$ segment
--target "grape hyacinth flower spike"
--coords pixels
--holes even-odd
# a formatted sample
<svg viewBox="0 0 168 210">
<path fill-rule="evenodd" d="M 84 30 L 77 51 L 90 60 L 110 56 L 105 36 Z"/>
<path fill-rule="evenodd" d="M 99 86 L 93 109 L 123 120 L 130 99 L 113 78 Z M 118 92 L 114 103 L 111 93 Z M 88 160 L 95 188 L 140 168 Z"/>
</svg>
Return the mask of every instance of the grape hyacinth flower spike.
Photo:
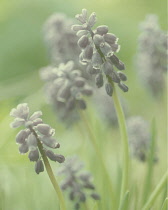
<svg viewBox="0 0 168 210">
<path fill-rule="evenodd" d="M 120 71 L 117 72 L 114 68 L 114 66 L 119 70 L 124 70 L 125 68 L 124 64 L 120 61 L 114 53 L 116 53 L 120 50 L 120 46 L 118 44 L 118 38 L 113 34 L 108 32 L 108 26 L 104 25 L 98 26 L 95 30 L 91 30 L 97 20 L 96 15 L 97 14 L 93 13 L 87 19 L 87 10 L 83 9 L 81 14 L 76 15 L 76 19 L 82 24 L 78 25 L 73 25 L 72 30 L 76 32 L 77 36 L 79 37 L 78 44 L 81 49 L 81 54 L 79 55 L 79 59 L 82 64 L 87 66 L 87 72 L 95 76 L 95 82 L 98 88 L 103 86 L 105 80 L 105 87 L 106 93 L 111 97 L 113 93 L 113 82 L 118 84 L 119 88 L 125 92 L 128 92 L 128 87 L 121 81 L 126 81 L 127 79 L 126 75 Z"/>
<path fill-rule="evenodd" d="M 59 162 L 60 163 L 64 162 L 65 158 L 61 155 L 55 154 L 50 150 L 50 148 L 55 149 L 60 147 L 60 145 L 53 136 L 55 134 L 55 130 L 51 128 L 48 124 L 44 124 L 41 118 L 42 112 L 40 111 L 34 112 L 29 118 L 29 109 L 28 104 L 24 103 L 18 105 L 17 108 L 12 109 L 10 113 L 10 116 L 15 117 L 14 122 L 10 123 L 12 128 L 16 128 L 21 126 L 25 126 L 25 129 L 23 129 L 17 134 L 16 139 L 16 143 L 19 144 L 19 152 L 22 154 L 29 152 L 28 156 L 30 160 L 31 161 L 35 162 L 35 170 L 37 174 L 44 171 L 43 161 L 42 161 L 40 156 L 39 145 L 41 146 L 44 151 L 46 155 L 50 160 Z"/>
<path fill-rule="evenodd" d="M 74 61 L 70 61 L 65 64 L 61 63 L 58 67 L 51 66 L 42 68 L 40 72 L 41 79 L 45 81 L 46 83 L 45 89 L 47 94 L 46 94 L 50 103 L 58 110 L 59 110 L 60 118 L 63 119 L 69 115 L 67 114 L 73 113 L 73 110 L 74 112 L 76 108 L 82 109 L 86 109 L 86 104 L 84 99 L 83 96 L 88 96 L 92 95 L 92 89 L 87 83 L 86 79 L 84 78 L 79 70 L 74 69 Z"/>
<path fill-rule="evenodd" d="M 17 134 L 16 139 L 16 143 L 19 144 L 19 152 L 22 154 L 29 152 L 28 156 L 30 160 L 31 161 L 35 162 L 35 172 L 38 174 L 44 171 L 44 164 L 49 177 L 51 182 L 58 196 L 60 203 L 60 208 L 61 210 L 65 210 L 66 209 L 64 200 L 62 194 L 61 189 L 60 191 L 59 186 L 54 176 L 52 169 L 48 160 L 48 158 L 53 161 L 61 163 L 63 163 L 65 160 L 64 156 L 59 154 L 55 154 L 51 149 L 56 149 L 60 147 L 60 145 L 53 136 L 54 136 L 55 132 L 56 131 L 47 124 L 43 123 L 42 118 L 41 120 L 42 112 L 40 111 L 34 112 L 30 117 L 29 114 L 29 108 L 27 103 L 22 103 L 17 106 L 17 107 L 12 109 L 9 115 L 15 118 L 11 125 L 12 128 L 17 128 L 21 126 L 22 126 L 26 127 L 23 129 Z"/>
<path fill-rule="evenodd" d="M 145 21 L 141 23 L 140 28 L 141 32 L 139 36 L 136 62 L 139 76 L 144 84 L 148 87 L 151 92 L 155 97 L 162 93 L 165 87 L 165 74 L 167 71 L 168 67 L 167 67 L 168 45 L 168 36 L 166 32 L 162 30 L 161 29 L 158 22 L 158 17 L 155 15 L 150 14 L 146 17 Z"/>
<path fill-rule="evenodd" d="M 95 187 L 92 183 L 92 178 L 90 173 L 87 173 L 80 170 L 85 166 L 83 164 L 79 162 L 77 157 L 75 156 L 74 156 L 66 159 L 65 163 L 62 166 L 59 171 L 59 174 L 61 174 L 65 176 L 65 177 L 62 183 L 61 187 L 63 191 L 68 191 L 69 195 L 69 199 L 74 202 L 75 202 L 75 207 L 74 205 L 75 210 L 77 210 L 80 208 L 80 204 L 83 202 L 84 204 L 89 196 L 93 199 L 96 200 L 100 200 L 100 196 L 95 192 Z"/>
</svg>

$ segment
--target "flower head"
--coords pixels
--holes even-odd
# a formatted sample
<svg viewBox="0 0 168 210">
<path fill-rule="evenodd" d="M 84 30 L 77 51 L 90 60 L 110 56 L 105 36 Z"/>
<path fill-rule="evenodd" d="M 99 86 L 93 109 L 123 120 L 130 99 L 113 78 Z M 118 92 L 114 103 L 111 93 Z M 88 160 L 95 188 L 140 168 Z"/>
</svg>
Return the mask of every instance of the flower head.
<svg viewBox="0 0 168 210">
<path fill-rule="evenodd" d="M 50 150 L 50 148 L 55 149 L 60 147 L 60 145 L 53 136 L 55 134 L 55 130 L 48 125 L 49 124 L 44 124 L 41 118 L 39 118 L 43 115 L 41 111 L 34 112 L 30 117 L 29 114 L 29 108 L 27 104 L 23 103 L 24 104 L 19 104 L 17 107 L 12 109 L 10 113 L 10 116 L 15 117 L 14 122 L 10 123 L 12 128 L 17 128 L 21 126 L 25 126 L 25 129 L 23 129 L 17 134 L 16 139 L 16 143 L 19 144 L 19 152 L 22 154 L 29 152 L 28 157 L 31 161 L 36 162 L 35 165 L 35 170 L 37 174 L 38 174 L 43 171 L 44 171 L 43 161 L 41 159 L 40 155 L 40 151 L 39 144 L 45 152 L 46 156 L 51 160 L 56 161 L 60 163 L 64 162 L 65 158 L 61 155 L 55 154 Z"/>
<path fill-rule="evenodd" d="M 80 170 L 84 167 L 82 163 L 79 162 L 77 157 L 75 156 L 74 156 L 66 159 L 65 163 L 63 165 L 60 169 L 59 174 L 61 174 L 65 176 L 64 180 L 61 186 L 62 190 L 70 192 L 69 193 L 69 199 L 75 202 L 75 209 L 78 210 L 81 202 L 86 202 L 88 195 L 92 197 L 94 200 L 98 200 L 101 198 L 100 197 L 95 191 L 95 186 L 92 184 L 91 179 L 91 174 L 89 173 L 83 172 Z"/>
<path fill-rule="evenodd" d="M 83 98 L 83 96 L 88 96 L 92 95 L 92 89 L 87 83 L 86 79 L 84 78 L 79 70 L 74 69 L 74 61 L 70 61 L 65 64 L 61 63 L 58 67 L 48 67 L 41 69 L 40 73 L 41 77 L 46 83 L 45 89 L 50 103 L 54 105 L 57 110 L 59 110 L 60 117 L 63 119 L 68 116 L 66 115 L 70 113 L 71 113 L 77 108 L 82 109 L 86 109 L 86 104 Z"/>
<path fill-rule="evenodd" d="M 87 72 L 91 74 L 95 74 L 95 81 L 98 88 L 102 87 L 104 84 L 104 76 L 107 81 L 105 85 L 105 89 L 107 94 L 111 96 L 113 91 L 112 82 L 117 83 L 120 88 L 125 92 L 128 92 L 128 87 L 121 81 L 126 81 L 126 77 L 123 73 L 114 71 L 114 66 L 119 70 L 123 70 L 125 69 L 124 65 L 117 57 L 114 53 L 118 52 L 120 50 L 120 46 L 118 44 L 118 38 L 113 34 L 108 32 L 108 26 L 104 25 L 99 26 L 94 30 L 91 29 L 97 21 L 96 14 L 92 13 L 88 19 L 87 14 L 87 10 L 83 9 L 81 14 L 76 15 L 76 19 L 82 24 L 78 25 L 73 25 L 72 30 L 76 32 L 77 36 L 79 37 L 78 44 L 81 49 L 81 54 L 79 55 L 79 59 L 82 64 L 87 66 Z"/>
<path fill-rule="evenodd" d="M 151 135 L 149 130 L 149 126 L 148 122 L 143 119 L 143 118 L 139 116 L 136 116 L 128 118 L 127 122 L 127 126 L 129 139 L 129 143 L 131 148 L 132 154 L 135 157 L 141 161 L 145 161 L 147 160 L 151 144 Z M 154 157 L 154 161 L 158 160 L 156 159 L 158 158 Z"/>
<path fill-rule="evenodd" d="M 153 94 L 155 96 L 159 95 L 159 93 L 161 93 L 165 86 L 164 85 L 164 74 L 167 70 L 167 54 L 168 50 L 167 49 L 167 41 L 168 41 L 166 33 L 160 29 L 158 21 L 158 17 L 155 15 L 148 15 L 145 20 L 140 26 L 141 33 L 139 37 L 138 44 L 137 58 L 136 63 L 137 63 L 138 71 L 140 77 L 145 84 Z"/>
</svg>

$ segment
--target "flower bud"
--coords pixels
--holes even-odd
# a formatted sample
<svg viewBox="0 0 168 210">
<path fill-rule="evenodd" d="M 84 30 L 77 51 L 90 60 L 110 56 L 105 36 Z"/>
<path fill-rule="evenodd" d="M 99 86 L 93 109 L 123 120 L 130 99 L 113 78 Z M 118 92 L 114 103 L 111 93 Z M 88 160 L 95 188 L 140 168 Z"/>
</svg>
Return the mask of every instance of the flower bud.
<svg viewBox="0 0 168 210">
<path fill-rule="evenodd" d="M 106 34 L 108 31 L 108 26 L 104 25 L 100 25 L 102 26 L 98 26 L 96 30 L 97 33 L 101 35 Z"/>
<path fill-rule="evenodd" d="M 76 31 L 82 30 L 83 28 L 83 26 L 81 25 L 72 25 L 71 30 Z"/>
<path fill-rule="evenodd" d="M 87 73 L 91 74 L 91 75 L 100 73 L 100 69 L 97 69 L 93 68 L 92 64 L 89 64 L 86 69 Z"/>
<path fill-rule="evenodd" d="M 78 40 L 78 43 L 79 47 L 83 48 L 87 48 L 86 47 L 89 43 L 89 41 L 88 36 L 84 35 Z"/>
<path fill-rule="evenodd" d="M 29 148 L 36 147 L 37 147 L 37 142 L 36 138 L 32 132 L 28 137 L 27 142 Z"/>
<path fill-rule="evenodd" d="M 110 83 L 106 83 L 105 86 L 106 93 L 110 96 L 112 96 L 113 90 L 113 88 L 111 84 Z"/>
<path fill-rule="evenodd" d="M 48 137 L 44 136 L 40 138 L 43 143 L 47 146 L 51 148 L 55 148 L 53 149 L 58 148 L 60 147 L 60 144 L 56 142 L 56 139 L 52 137 Z"/>
<path fill-rule="evenodd" d="M 27 130 L 22 130 L 17 134 L 16 139 L 16 143 L 21 144 L 25 143 L 25 139 L 26 139 L 28 135 L 26 131 Z"/>
<path fill-rule="evenodd" d="M 118 83 L 120 82 L 120 79 L 117 73 L 113 70 L 111 74 L 109 75 L 113 81 L 113 82 Z"/>
<path fill-rule="evenodd" d="M 127 92 L 128 91 L 128 87 L 124 84 L 123 83 L 119 83 L 118 86 L 119 86 L 122 91 L 123 89 L 123 92 Z"/>
<path fill-rule="evenodd" d="M 91 90 L 93 89 L 88 86 L 85 86 L 83 90 L 82 91 L 81 90 L 82 94 L 89 96 L 92 95 L 93 91 Z"/>
<path fill-rule="evenodd" d="M 84 9 L 82 9 L 82 13 L 83 19 L 85 19 L 86 21 L 87 17 L 87 11 L 84 7 Z"/>
<path fill-rule="evenodd" d="M 93 27 L 97 20 L 96 15 L 97 14 L 93 12 L 90 16 L 88 20 L 88 25 L 91 27 Z"/>
<path fill-rule="evenodd" d="M 118 74 L 120 78 L 122 81 L 126 81 L 127 79 L 126 75 L 122 72 L 118 72 Z"/>
<path fill-rule="evenodd" d="M 93 38 L 94 44 L 97 46 L 101 46 L 99 45 L 104 46 L 100 44 L 104 44 L 104 40 L 102 36 L 98 34 L 95 34 Z"/>
<path fill-rule="evenodd" d="M 81 77 L 77 77 L 74 82 L 74 84 L 78 87 L 83 87 L 85 84 L 85 79 Z"/>
<path fill-rule="evenodd" d="M 111 46 L 107 43 L 105 42 L 104 46 L 100 48 L 102 53 L 105 55 L 103 56 L 110 57 L 114 54 L 113 53 Z"/>
<path fill-rule="evenodd" d="M 33 121 L 42 116 L 42 112 L 40 111 L 36 111 L 38 112 L 34 112 L 33 115 L 28 119 L 31 121 Z"/>
<path fill-rule="evenodd" d="M 36 118 L 38 119 L 33 120 L 33 126 L 37 126 L 38 124 L 42 124 L 43 122 L 41 118 Z"/>
<path fill-rule="evenodd" d="M 125 68 L 124 63 L 121 62 L 117 57 L 118 56 L 112 55 L 110 58 L 111 62 L 120 70 L 124 70 Z"/>
<path fill-rule="evenodd" d="M 83 18 L 83 15 L 79 14 L 78 14 L 74 17 L 81 22 L 83 25 L 86 21 L 87 20 Z"/>
<path fill-rule="evenodd" d="M 44 171 L 44 166 L 42 160 L 38 160 L 35 164 L 35 171 L 38 175 L 39 173 Z"/>
<path fill-rule="evenodd" d="M 92 60 L 92 64 L 93 68 L 98 69 L 100 69 L 103 62 L 102 63 L 102 59 L 99 53 L 96 51 L 97 52 L 93 53 Z"/>
<path fill-rule="evenodd" d="M 116 44 L 112 44 L 110 45 L 111 47 L 113 52 L 119 52 L 120 49 L 120 45 Z"/>
<path fill-rule="evenodd" d="M 28 157 L 30 160 L 31 161 L 37 161 L 39 158 L 39 153 L 38 149 L 34 149 L 36 150 L 31 150 L 29 153 Z"/>
<path fill-rule="evenodd" d="M 82 37 L 84 35 L 88 35 L 88 31 L 86 30 L 79 30 L 76 35 L 79 37 Z"/>
<path fill-rule="evenodd" d="M 48 150 L 45 152 L 48 158 L 53 161 L 57 161 L 56 154 L 50 150 Z"/>
<path fill-rule="evenodd" d="M 91 196 L 94 200 L 100 200 L 100 196 L 96 193 L 92 193 Z"/>
<path fill-rule="evenodd" d="M 25 121 L 24 119 L 19 118 L 15 118 L 14 120 L 10 125 L 11 128 L 17 128 L 23 125 L 24 125 Z"/>
<path fill-rule="evenodd" d="M 109 43 L 110 45 L 116 43 L 118 39 L 114 34 L 108 33 L 103 36 L 105 41 Z"/>
<path fill-rule="evenodd" d="M 83 52 L 83 57 L 84 61 L 90 61 L 92 59 L 93 51 L 93 47 L 90 45 L 88 45 Z"/>
<path fill-rule="evenodd" d="M 80 196 L 80 200 L 81 202 L 85 202 L 86 201 L 86 197 L 84 193 L 81 193 Z"/>
<path fill-rule="evenodd" d="M 55 130 L 51 128 L 48 124 L 38 124 L 37 126 L 37 130 L 42 134 L 49 137 L 50 136 L 54 135 L 55 131 Z"/>
<path fill-rule="evenodd" d="M 59 90 L 57 94 L 57 100 L 61 102 L 66 102 L 66 101 L 70 96 L 70 90 L 69 85 L 66 84 L 62 86 Z"/>
<path fill-rule="evenodd" d="M 65 157 L 62 155 L 55 154 L 56 158 L 56 161 L 60 163 L 63 163 L 65 161 Z"/>
<path fill-rule="evenodd" d="M 22 144 L 19 146 L 19 151 L 22 155 L 23 154 L 27 153 L 29 148 L 28 147 L 27 143 L 26 142 Z"/>
<path fill-rule="evenodd" d="M 10 116 L 17 118 L 21 118 L 22 119 L 27 120 L 29 113 L 29 108 L 27 104 L 28 103 L 23 103 L 21 104 L 20 104 L 16 107 L 18 108 L 13 108 L 10 113 Z"/>
<path fill-rule="evenodd" d="M 106 75 L 110 75 L 113 71 L 113 66 L 110 64 L 112 63 L 110 63 L 107 61 L 103 63 L 102 67 L 103 71 Z"/>
<path fill-rule="evenodd" d="M 96 75 L 95 80 L 96 84 L 98 88 L 102 87 L 104 82 L 103 81 L 103 75 L 100 73 Z"/>
</svg>

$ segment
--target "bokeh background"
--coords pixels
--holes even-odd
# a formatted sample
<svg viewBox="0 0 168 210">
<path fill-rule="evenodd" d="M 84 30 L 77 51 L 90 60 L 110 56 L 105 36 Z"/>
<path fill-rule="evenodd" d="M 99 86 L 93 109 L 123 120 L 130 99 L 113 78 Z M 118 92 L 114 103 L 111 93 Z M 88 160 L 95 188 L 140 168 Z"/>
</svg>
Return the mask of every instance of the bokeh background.
<svg viewBox="0 0 168 210">
<path fill-rule="evenodd" d="M 129 112 L 128 116 L 140 115 L 150 122 L 155 118 L 157 130 L 157 142 L 159 161 L 155 168 L 154 184 L 157 183 L 167 166 L 167 152 L 166 131 L 167 125 L 166 114 L 166 89 L 160 98 L 156 99 L 152 97 L 146 88 L 140 82 L 138 78 L 135 63 L 135 57 L 137 50 L 137 42 L 139 34 L 139 25 L 145 18 L 147 14 L 154 14 L 158 15 L 160 25 L 163 30 L 166 30 L 167 24 L 166 0 L 159 1 L 155 0 L 129 0 L 79 0 L 68 0 L 64 1 L 54 0 L 0 0 L 0 209 L 7 210 L 53 209 L 57 209 L 54 192 L 46 174 L 36 175 L 33 169 L 34 165 L 30 163 L 26 155 L 22 156 L 18 154 L 18 149 L 15 143 L 15 136 L 17 131 L 11 129 L 9 125 L 12 120 L 9 116 L 9 111 L 19 103 L 24 102 L 29 103 L 31 111 L 42 110 L 44 121 L 52 125 L 56 130 L 56 135 L 61 145 L 60 152 L 66 156 L 75 154 L 79 155 L 80 159 L 85 163 L 86 167 L 95 177 L 94 181 L 100 194 L 106 194 L 103 184 L 103 177 L 97 175 L 99 171 L 94 152 L 89 143 L 81 134 L 77 126 L 69 128 L 65 127 L 64 124 L 58 121 L 52 111 L 52 108 L 47 104 L 42 90 L 43 84 L 39 77 L 39 69 L 44 66 L 49 65 L 50 61 L 44 41 L 42 28 L 44 23 L 49 16 L 54 13 L 61 12 L 65 13 L 69 17 L 73 17 L 80 12 L 82 8 L 87 8 L 90 13 L 94 11 L 97 15 L 99 25 L 107 24 L 111 32 L 117 35 L 121 49 L 118 54 L 120 59 L 125 63 L 126 67 L 125 73 L 128 77 L 129 92 L 125 94 L 118 92 L 127 102 Z M 88 102 L 90 106 L 87 112 L 92 126 L 107 163 L 107 167 L 113 175 L 113 179 L 117 187 L 117 171 L 119 167 L 121 158 L 120 140 L 117 127 L 113 128 L 106 125 L 97 114 L 91 102 Z M 142 188 L 143 179 L 145 172 L 145 164 L 134 160 L 132 164 L 134 176 L 132 182 L 137 182 L 137 189 Z M 153 209 L 159 209 L 159 200 Z M 142 195 L 136 195 L 134 200 L 138 199 Z M 58 165 L 53 164 L 55 172 Z"/>
</svg>

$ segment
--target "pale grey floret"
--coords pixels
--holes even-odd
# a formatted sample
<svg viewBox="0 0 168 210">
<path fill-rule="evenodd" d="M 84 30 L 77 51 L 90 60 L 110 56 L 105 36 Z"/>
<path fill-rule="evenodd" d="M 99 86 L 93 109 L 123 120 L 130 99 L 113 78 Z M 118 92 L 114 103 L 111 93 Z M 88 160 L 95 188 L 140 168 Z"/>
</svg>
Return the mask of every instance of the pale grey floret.
<svg viewBox="0 0 168 210">
<path fill-rule="evenodd" d="M 39 153 L 38 149 L 34 149 L 36 150 L 31 150 L 29 153 L 28 157 L 30 161 L 38 161 L 39 157 Z"/>
<path fill-rule="evenodd" d="M 106 83 L 105 85 L 106 93 L 110 96 L 112 96 L 113 90 L 113 88 L 111 84 L 110 83 Z"/>
<path fill-rule="evenodd" d="M 38 174 L 44 171 L 44 166 L 42 160 L 38 159 L 40 160 L 37 160 L 36 164 L 35 162 L 35 172 Z"/>
<path fill-rule="evenodd" d="M 21 144 L 25 143 L 26 137 L 27 139 L 28 135 L 26 131 L 27 130 L 22 130 L 17 134 L 16 139 L 16 143 Z"/>
<path fill-rule="evenodd" d="M 64 179 L 61 185 L 62 190 L 67 192 L 69 195 L 69 199 L 72 201 L 74 201 L 74 208 L 77 209 L 80 207 L 80 203 L 82 202 L 86 202 L 87 198 L 90 196 L 95 200 L 100 200 L 100 196 L 95 192 L 95 187 L 93 183 L 92 182 L 92 177 L 90 173 L 83 171 L 80 170 L 84 167 L 83 163 L 79 162 L 77 157 L 75 156 L 67 158 L 66 159 L 64 163 L 60 168 L 58 173 L 64 175 Z M 95 194 L 95 196 L 92 196 L 92 194 Z"/>
</svg>

